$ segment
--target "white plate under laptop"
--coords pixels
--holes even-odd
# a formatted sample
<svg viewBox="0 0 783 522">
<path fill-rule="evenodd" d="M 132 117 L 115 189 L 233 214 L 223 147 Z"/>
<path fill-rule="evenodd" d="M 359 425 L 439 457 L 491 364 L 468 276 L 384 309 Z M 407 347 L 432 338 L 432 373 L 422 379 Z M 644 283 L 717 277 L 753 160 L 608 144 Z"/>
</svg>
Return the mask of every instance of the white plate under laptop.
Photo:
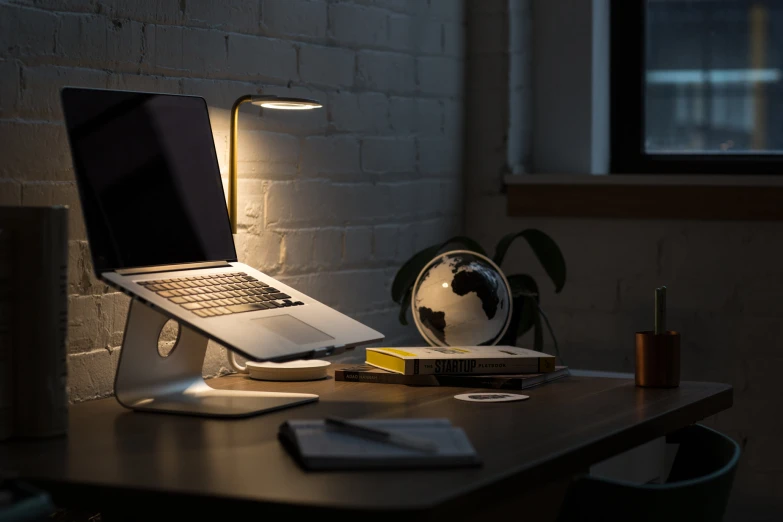
<svg viewBox="0 0 783 522">
<path fill-rule="evenodd" d="M 316 400 L 318 395 L 306 394 L 217 390 L 207 385 L 201 374 L 208 338 L 252 361 L 285 361 L 325 357 L 364 344 L 381 340 L 383 335 L 262 272 L 237 261 L 206 103 L 201 97 L 75 88 L 64 88 L 61 95 L 80 199 L 96 274 L 102 280 L 132 297 L 115 383 L 115 394 L 120 403 L 131 409 L 217 416 L 244 416 Z M 180 336 L 172 352 L 165 359 L 157 353 L 157 338 L 165 322 L 172 317 L 180 323 Z"/>
</svg>

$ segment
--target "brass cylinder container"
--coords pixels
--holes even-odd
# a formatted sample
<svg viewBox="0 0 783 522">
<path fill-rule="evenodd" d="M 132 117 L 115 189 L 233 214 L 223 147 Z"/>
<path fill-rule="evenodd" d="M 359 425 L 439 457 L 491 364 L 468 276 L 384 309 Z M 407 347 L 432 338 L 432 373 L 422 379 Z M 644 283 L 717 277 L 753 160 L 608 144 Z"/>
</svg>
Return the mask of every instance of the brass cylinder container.
<svg viewBox="0 0 783 522">
<path fill-rule="evenodd" d="M 646 387 L 678 387 L 680 380 L 680 333 L 673 331 L 668 331 L 662 334 L 656 334 L 652 331 L 636 332 L 636 363 L 635 380 L 637 386 Z"/>
</svg>

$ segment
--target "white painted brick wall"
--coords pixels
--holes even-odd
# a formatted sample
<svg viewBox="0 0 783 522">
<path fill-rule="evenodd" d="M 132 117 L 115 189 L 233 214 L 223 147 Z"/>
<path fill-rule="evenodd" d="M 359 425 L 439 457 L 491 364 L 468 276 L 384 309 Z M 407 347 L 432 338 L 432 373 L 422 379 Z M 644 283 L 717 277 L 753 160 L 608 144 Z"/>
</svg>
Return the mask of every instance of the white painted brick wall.
<svg viewBox="0 0 783 522">
<path fill-rule="evenodd" d="M 329 94 L 329 104 L 330 126 L 334 132 L 346 132 L 352 134 L 358 132 L 376 134 L 384 134 L 389 132 L 389 102 L 387 96 L 379 93 L 369 92 L 354 93 L 350 92 L 337 92 Z"/>
<path fill-rule="evenodd" d="M 240 117 L 239 198 L 239 233 L 235 239 L 240 259 L 385 332 L 389 343 L 415 342 L 415 331 L 397 325 L 397 310 L 388 293 L 395 270 L 416 249 L 460 231 L 462 217 L 460 165 L 462 134 L 461 110 L 462 1 L 363 0 L 338 2 L 315 0 L 192 1 L 120 0 L 0 0 L 0 204 L 67 204 L 71 206 L 69 257 L 69 381 L 71 400 L 78 401 L 110 395 L 129 300 L 94 278 L 59 103 L 59 88 L 68 85 L 201 95 L 208 101 L 221 171 L 226 176 L 229 110 L 236 97 L 252 92 L 316 98 L 325 103 L 325 110 L 293 114 L 245 107 Z M 224 349 L 211 345 L 204 368 L 205 376 L 226 373 Z M 440 160 L 422 149 L 436 144 Z M 348 357 L 363 359 L 361 349 Z"/>
<path fill-rule="evenodd" d="M 372 90 L 377 90 L 382 85 L 390 91 L 397 93 L 408 93 L 416 90 L 416 79 L 415 58 L 411 55 L 395 52 L 363 51 L 358 53 L 357 60 L 357 84 Z"/>
<path fill-rule="evenodd" d="M 262 5 L 261 26 L 272 32 L 287 35 L 298 35 L 310 37 L 325 37 L 327 29 L 327 4 L 323 2 L 318 2 L 298 0 L 265 0 Z"/>
<path fill-rule="evenodd" d="M 682 332 L 682 379 L 725 382 L 734 385 L 734 407 L 707 420 L 707 424 L 735 438 L 744 448 L 726 520 L 778 520 L 783 509 L 783 450 L 779 444 L 781 435 L 779 389 L 783 342 L 783 226 L 779 223 L 513 218 L 506 217 L 506 196 L 501 191 L 500 178 L 507 161 L 506 133 L 508 101 L 497 95 L 466 100 L 466 156 L 464 188 L 471 195 L 465 199 L 465 232 L 491 250 L 504 234 L 532 227 L 548 232 L 559 244 L 568 263 L 568 280 L 563 292 L 557 295 L 523 242 L 513 247 L 503 268 L 509 273 L 530 273 L 540 282 L 542 303 L 557 334 L 565 363 L 576 368 L 634 372 L 634 332 L 652 328 L 653 288 L 665 283 L 669 290 L 669 326 Z M 465 89 L 472 93 L 496 90 L 508 78 L 509 50 L 499 43 L 507 26 L 509 0 L 488 0 L 468 3 L 468 19 L 484 25 L 468 27 L 466 66 L 469 79 Z M 522 63 L 529 63 L 524 37 L 510 39 L 511 54 L 522 54 Z M 521 73 L 512 88 L 530 92 L 530 75 Z M 529 1 L 510 0 L 512 6 L 529 15 Z M 515 156 L 529 160 L 530 140 L 522 140 L 526 148 Z M 522 110 L 531 111 L 531 96 L 523 96 Z M 522 31 L 529 31 L 529 21 L 517 24 Z M 527 120 L 523 116 L 521 136 L 525 137 Z M 533 343 L 530 334 L 521 342 Z M 547 336 L 547 351 L 553 350 Z"/>
<path fill-rule="evenodd" d="M 344 49 L 333 47 L 310 45 L 302 44 L 299 48 L 299 73 L 302 81 L 316 85 L 324 85 L 328 87 L 349 87 L 353 85 L 355 69 L 355 52 L 349 49 Z"/>
<path fill-rule="evenodd" d="M 373 173 L 402 173 L 416 171 L 416 144 L 413 139 L 405 138 L 366 138 L 362 140 L 361 155 L 361 162 L 363 171 Z"/>
<path fill-rule="evenodd" d="M 331 35 L 338 43 L 353 45 L 361 47 L 388 47 L 389 37 L 388 23 L 389 11 L 347 3 L 340 3 L 330 6 L 328 23 Z"/>
</svg>

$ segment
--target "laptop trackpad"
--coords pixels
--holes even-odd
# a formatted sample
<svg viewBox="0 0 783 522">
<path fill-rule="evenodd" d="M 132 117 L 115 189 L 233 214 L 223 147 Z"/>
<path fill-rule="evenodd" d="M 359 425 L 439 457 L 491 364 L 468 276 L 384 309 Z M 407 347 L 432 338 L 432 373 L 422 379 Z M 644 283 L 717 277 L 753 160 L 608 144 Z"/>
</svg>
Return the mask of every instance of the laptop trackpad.
<svg viewBox="0 0 783 522">
<path fill-rule="evenodd" d="M 263 327 L 288 340 L 296 344 L 303 345 L 335 339 L 323 332 L 292 316 L 286 314 L 252 320 L 254 324 Z"/>
</svg>

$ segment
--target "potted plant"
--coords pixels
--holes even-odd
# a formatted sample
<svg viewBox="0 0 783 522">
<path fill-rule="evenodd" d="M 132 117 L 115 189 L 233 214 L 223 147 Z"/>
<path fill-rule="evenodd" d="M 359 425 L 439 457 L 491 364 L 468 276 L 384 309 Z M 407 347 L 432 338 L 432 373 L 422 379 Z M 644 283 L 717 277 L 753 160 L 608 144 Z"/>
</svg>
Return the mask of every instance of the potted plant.
<svg viewBox="0 0 783 522">
<path fill-rule="evenodd" d="M 543 348 L 543 325 L 545 325 L 552 339 L 556 353 L 559 357 L 559 350 L 554 332 L 546 315 L 541 308 L 539 288 L 534 278 L 527 273 L 507 275 L 512 294 L 512 315 L 510 324 L 499 344 L 515 345 L 519 337 L 532 329 L 534 333 L 534 349 L 540 352 Z M 408 325 L 407 312 L 411 305 L 412 290 L 417 277 L 426 264 L 440 253 L 457 248 L 469 250 L 488 256 L 479 243 L 469 237 L 456 236 L 443 243 L 433 245 L 418 252 L 401 267 L 394 278 L 391 289 L 392 299 L 400 305 L 399 320 L 401 324 Z M 566 264 L 561 251 L 553 239 L 542 231 L 535 229 L 526 229 L 520 232 L 508 234 L 501 239 L 497 245 L 492 260 L 501 267 L 510 246 L 518 238 L 523 238 L 527 243 L 555 286 L 555 292 L 559 293 L 564 287 L 566 280 Z"/>
</svg>

